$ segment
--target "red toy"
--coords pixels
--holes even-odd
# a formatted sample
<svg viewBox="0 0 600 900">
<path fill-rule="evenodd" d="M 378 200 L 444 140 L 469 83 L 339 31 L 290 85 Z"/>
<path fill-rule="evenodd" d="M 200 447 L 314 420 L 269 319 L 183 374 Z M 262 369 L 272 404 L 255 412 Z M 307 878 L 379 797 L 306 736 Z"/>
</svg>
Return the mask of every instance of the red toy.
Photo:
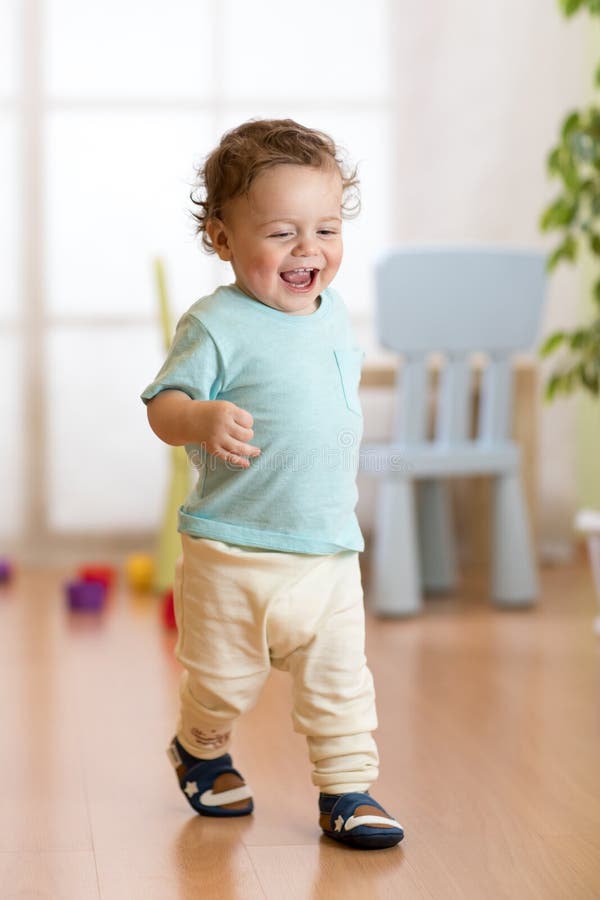
<svg viewBox="0 0 600 900">
<path fill-rule="evenodd" d="M 165 593 L 163 601 L 162 612 L 162 618 L 164 626 L 169 630 L 173 630 L 177 628 L 174 609 L 174 601 L 173 590 L 171 589 Z"/>
<path fill-rule="evenodd" d="M 115 568 L 108 565 L 96 564 L 89 564 L 80 568 L 78 572 L 78 577 L 81 581 L 88 582 L 96 582 L 104 585 L 107 591 L 111 589 L 114 584 L 116 577 L 116 572 Z"/>
</svg>

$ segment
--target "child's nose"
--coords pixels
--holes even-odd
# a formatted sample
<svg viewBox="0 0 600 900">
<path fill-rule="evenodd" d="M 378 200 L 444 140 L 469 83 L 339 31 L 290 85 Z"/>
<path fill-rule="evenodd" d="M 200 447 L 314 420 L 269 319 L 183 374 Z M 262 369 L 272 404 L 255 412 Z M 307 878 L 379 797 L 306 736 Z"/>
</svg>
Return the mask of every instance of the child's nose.
<svg viewBox="0 0 600 900">
<path fill-rule="evenodd" d="M 302 237 L 299 237 L 293 250 L 293 254 L 297 256 L 306 257 L 317 255 L 317 243 L 314 237 L 310 236 L 306 236 Z"/>
</svg>

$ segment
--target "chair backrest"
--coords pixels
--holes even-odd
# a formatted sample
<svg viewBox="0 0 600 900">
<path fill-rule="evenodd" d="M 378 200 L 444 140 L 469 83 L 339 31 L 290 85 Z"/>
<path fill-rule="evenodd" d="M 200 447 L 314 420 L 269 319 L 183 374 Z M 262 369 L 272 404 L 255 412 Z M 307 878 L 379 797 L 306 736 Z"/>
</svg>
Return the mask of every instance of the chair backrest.
<svg viewBox="0 0 600 900">
<path fill-rule="evenodd" d="M 489 247 L 462 247 L 452 248 L 423 247 L 396 249 L 385 254 L 376 266 L 377 334 L 382 345 L 403 355 L 405 360 L 400 377 L 394 434 L 396 440 L 418 442 L 427 439 L 428 417 L 428 357 L 435 352 L 443 354 L 446 361 L 442 372 L 433 439 L 446 444 L 468 441 L 470 432 L 471 368 L 470 356 L 481 352 L 488 356 L 481 387 L 480 413 L 476 431 L 478 441 L 491 442 L 506 440 L 510 433 L 512 402 L 511 356 L 516 351 L 529 349 L 536 337 L 545 291 L 545 260 L 542 253 Z"/>
</svg>

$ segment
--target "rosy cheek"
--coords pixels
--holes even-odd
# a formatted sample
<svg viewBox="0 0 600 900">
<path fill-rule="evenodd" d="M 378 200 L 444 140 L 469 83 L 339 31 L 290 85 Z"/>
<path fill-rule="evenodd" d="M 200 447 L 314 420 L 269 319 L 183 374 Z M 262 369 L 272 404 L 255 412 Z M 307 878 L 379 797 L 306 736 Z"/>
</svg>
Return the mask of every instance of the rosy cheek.
<svg viewBox="0 0 600 900">
<path fill-rule="evenodd" d="M 270 276 L 277 267 L 277 262 L 268 258 L 262 256 L 253 260 L 252 266 L 252 270 L 255 275 L 260 278 L 265 278 Z"/>
</svg>

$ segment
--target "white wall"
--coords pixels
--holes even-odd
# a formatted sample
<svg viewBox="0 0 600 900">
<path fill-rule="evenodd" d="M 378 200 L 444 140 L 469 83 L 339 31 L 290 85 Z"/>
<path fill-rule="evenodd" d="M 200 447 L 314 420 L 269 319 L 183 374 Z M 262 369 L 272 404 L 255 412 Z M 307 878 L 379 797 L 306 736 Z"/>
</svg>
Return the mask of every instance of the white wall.
<svg viewBox="0 0 600 900">
<path fill-rule="evenodd" d="M 545 157 L 557 134 L 559 123 L 569 107 L 581 104 L 586 89 L 584 67 L 585 19 L 566 22 L 558 12 L 558 3 L 545 0 L 430 0 L 426 4 L 402 0 L 393 3 L 395 51 L 394 58 L 395 164 L 393 239 L 400 242 L 492 242 L 547 248 L 554 243 L 538 233 L 538 215 L 556 189 L 545 177 Z M 549 406 L 541 403 L 537 411 L 540 423 L 539 475 L 540 535 L 544 555 L 561 557 L 569 553 L 575 496 L 574 457 L 574 405 L 562 402 Z M 574 322 L 577 312 L 578 281 L 575 271 L 560 271 L 551 279 L 543 333 Z M 364 496 L 362 518 L 368 526 L 371 518 L 371 500 Z"/>
<path fill-rule="evenodd" d="M 154 323 L 154 295 L 148 262 L 152 253 L 167 250 L 175 304 L 180 311 L 213 282 L 217 273 L 192 245 L 185 216 L 190 164 L 209 149 L 224 127 L 253 115 L 292 115 L 330 130 L 361 163 L 364 188 L 364 216 L 347 227 L 347 262 L 339 280 L 364 342 L 370 343 L 368 268 L 376 251 L 392 241 L 488 241 L 543 246 L 537 227 L 539 212 L 553 192 L 544 175 L 544 160 L 564 111 L 583 96 L 583 22 L 565 23 L 552 0 L 429 0 L 421 5 L 411 0 L 306 0 L 302 21 L 293 18 L 293 34 L 304 55 L 300 61 L 272 41 L 291 28 L 287 5 L 270 0 L 247 5 L 241 0 L 200 0 L 195 4 L 113 0 L 85 13 L 75 0 L 6 0 L 0 20 L 0 152 L 3 204 L 0 213 L 0 258 L 5 273 L 0 298 L 0 368 L 5 389 L 0 404 L 0 534 L 11 535 L 37 521 L 36 541 L 80 527 L 99 534 L 113 524 L 132 531 L 158 523 L 168 456 L 147 430 L 136 394 L 157 368 L 162 350 Z M 543 542 L 560 553 L 568 547 L 574 491 L 572 448 L 573 416 L 568 403 L 541 410 L 540 484 Z M 552 283 L 544 330 L 574 320 L 577 288 L 573 273 L 564 273 Z M 40 135 L 26 133 L 27 169 L 21 169 L 22 49 L 29 57 L 27 120 Z M 385 435 L 389 411 L 387 398 L 370 399 L 366 411 L 369 436 Z M 372 494 L 365 485 L 359 512 L 367 528 L 371 522 Z M 215 37 L 238 64 L 236 79 L 221 52 L 208 59 Z M 113 363 L 131 338 L 137 355 L 117 368 Z M 34 376 L 20 377 L 22 359 L 34 363 Z M 26 34 L 39 40 L 39 49 L 21 45 Z M 236 5 L 254 13 L 246 22 L 235 13 Z M 139 507 L 140 479 L 147 484 L 143 507 Z M 38 330 L 33 345 L 27 330 L 34 321 Z M 40 59 L 41 92 L 34 84 Z M 135 28 L 143 15 L 143 34 Z M 176 65 L 168 64 L 175 47 Z"/>
</svg>

